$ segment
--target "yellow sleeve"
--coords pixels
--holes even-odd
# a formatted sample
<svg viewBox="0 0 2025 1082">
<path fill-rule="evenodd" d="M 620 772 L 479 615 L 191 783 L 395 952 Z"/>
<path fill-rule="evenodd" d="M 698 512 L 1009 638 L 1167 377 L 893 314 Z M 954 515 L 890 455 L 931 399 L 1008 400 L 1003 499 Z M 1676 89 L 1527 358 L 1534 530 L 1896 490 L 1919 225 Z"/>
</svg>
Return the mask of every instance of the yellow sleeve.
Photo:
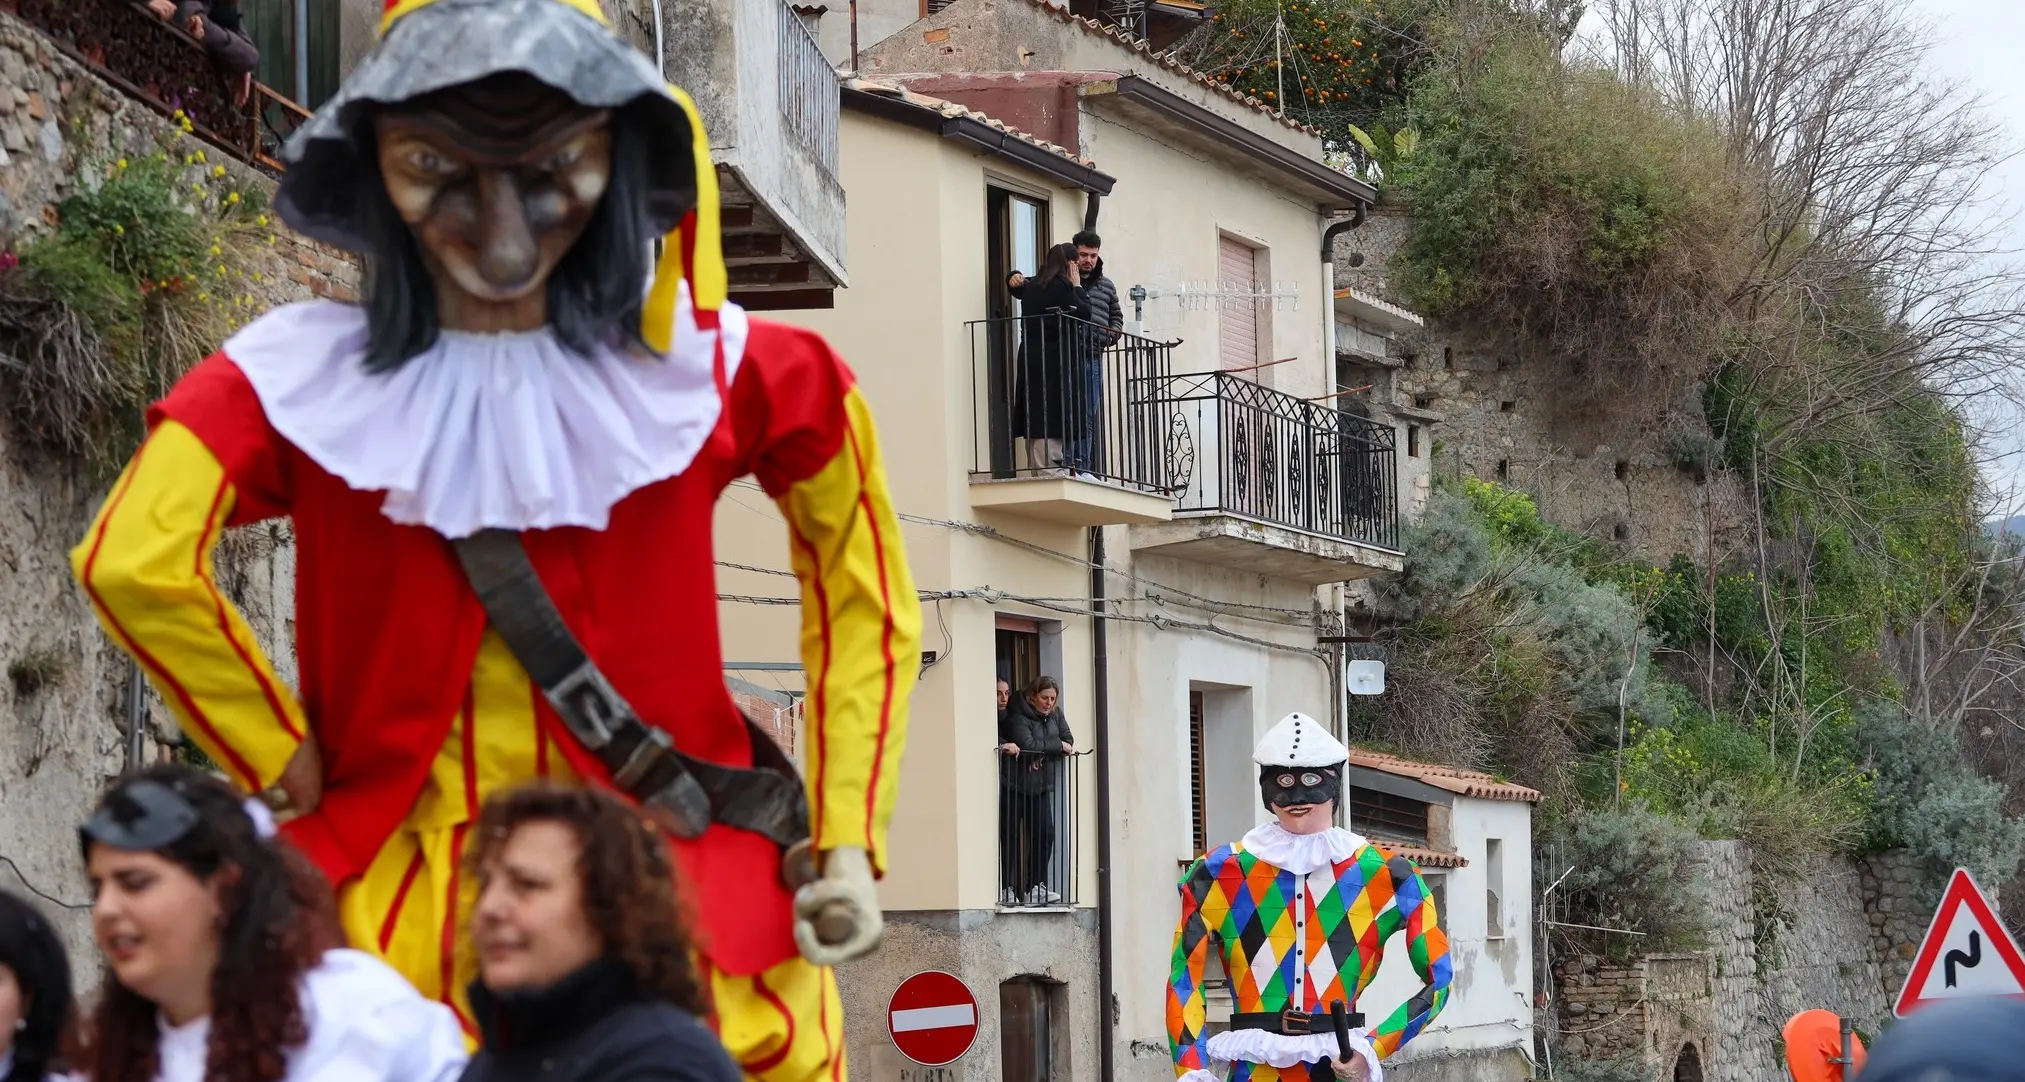
<svg viewBox="0 0 2025 1082">
<path fill-rule="evenodd" d="M 237 498 L 223 465 L 189 428 L 169 419 L 161 423 L 122 473 L 84 540 L 71 553 L 72 568 L 109 636 L 137 659 L 188 735 L 243 788 L 256 792 L 273 784 L 299 745 L 306 728 L 303 709 L 264 656 L 243 617 L 217 587 L 211 555 Z"/>
<path fill-rule="evenodd" d="M 855 386 L 846 391 L 843 438 L 837 452 L 817 472 L 788 486 L 777 501 L 792 534 L 793 566 L 801 587 L 803 622 L 800 648 L 807 677 L 808 773 L 814 845 L 820 852 L 846 845 L 866 848 L 875 871 L 883 875 L 885 835 L 897 791 L 899 760 L 906 736 L 908 699 L 918 673 L 921 613 L 889 497 L 870 414 Z"/>
</svg>

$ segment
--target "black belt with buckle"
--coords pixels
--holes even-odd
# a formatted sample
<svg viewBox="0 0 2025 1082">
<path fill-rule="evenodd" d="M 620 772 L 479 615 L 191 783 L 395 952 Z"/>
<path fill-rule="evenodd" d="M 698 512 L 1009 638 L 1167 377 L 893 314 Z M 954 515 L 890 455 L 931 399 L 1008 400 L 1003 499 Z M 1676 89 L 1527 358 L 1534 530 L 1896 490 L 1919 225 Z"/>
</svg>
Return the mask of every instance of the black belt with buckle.
<svg viewBox="0 0 2025 1082">
<path fill-rule="evenodd" d="M 517 533 L 488 529 L 452 542 L 492 626 L 540 688 L 571 735 L 609 769 L 615 786 L 642 803 L 662 810 L 677 835 L 689 840 L 700 836 L 713 821 L 770 838 L 782 851 L 782 879 L 791 889 L 815 879 L 806 791 L 791 762 L 766 733 L 744 718 L 755 766 L 738 768 L 692 757 L 676 749 L 667 732 L 646 724 L 593 663 L 568 628 L 533 567 Z"/>
<path fill-rule="evenodd" d="M 1288 1008 L 1278 1012 L 1232 1013 L 1229 1024 L 1232 1030 L 1254 1029 L 1291 1036 L 1302 1036 L 1320 1032 L 1325 1033 L 1331 1031 L 1332 1021 L 1328 1013 L 1311 1013 Z M 1364 1026 L 1363 1015 L 1357 1011 L 1348 1015 L 1351 1029 Z"/>
</svg>

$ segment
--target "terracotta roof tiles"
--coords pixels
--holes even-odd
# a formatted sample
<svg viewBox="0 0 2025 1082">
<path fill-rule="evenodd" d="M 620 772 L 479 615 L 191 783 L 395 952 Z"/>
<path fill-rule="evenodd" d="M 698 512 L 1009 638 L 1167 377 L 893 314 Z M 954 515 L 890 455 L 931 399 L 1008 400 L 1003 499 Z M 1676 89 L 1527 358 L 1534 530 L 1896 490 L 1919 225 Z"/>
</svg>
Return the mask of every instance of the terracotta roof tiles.
<svg viewBox="0 0 2025 1082">
<path fill-rule="evenodd" d="M 956 102 L 915 92 L 897 84 L 857 77 L 844 79 L 843 85 L 848 88 L 900 101 L 936 113 L 947 118 L 965 118 L 981 123 L 1078 165 L 1093 168 L 1095 163 L 1062 146 L 1039 138 Z"/>
<path fill-rule="evenodd" d="M 1307 134 L 1321 136 L 1317 129 L 1289 118 L 1277 111 L 1271 104 L 1220 81 L 1181 62 L 1165 52 L 1156 52 L 1145 41 L 1083 16 L 1078 16 L 1045 0 L 1027 0 L 1031 4 L 1044 9 L 1060 21 L 1070 23 L 1087 33 L 1109 39 L 1118 46 L 1134 52 L 1160 67 L 1270 117 L 1284 126 Z"/>
<path fill-rule="evenodd" d="M 1468 865 L 1467 859 L 1455 853 L 1432 850 L 1407 843 L 1389 841 L 1371 837 L 1370 842 L 1388 855 L 1405 857 L 1416 865 L 1422 867 L 1452 869 L 1462 868 Z"/>
<path fill-rule="evenodd" d="M 1460 795 L 1480 799 L 1537 802 L 1542 795 L 1536 790 L 1514 783 L 1500 781 L 1490 774 L 1461 768 L 1421 763 L 1366 749 L 1352 748 L 1349 761 L 1352 765 L 1407 778 Z"/>
</svg>

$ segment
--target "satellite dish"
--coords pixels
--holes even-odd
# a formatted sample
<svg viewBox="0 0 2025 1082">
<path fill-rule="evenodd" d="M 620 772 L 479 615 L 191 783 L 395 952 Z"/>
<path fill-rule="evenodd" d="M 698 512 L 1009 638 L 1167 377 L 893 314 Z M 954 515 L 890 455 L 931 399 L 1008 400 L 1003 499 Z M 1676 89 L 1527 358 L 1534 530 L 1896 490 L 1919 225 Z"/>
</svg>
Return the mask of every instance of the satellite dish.
<svg viewBox="0 0 2025 1082">
<path fill-rule="evenodd" d="M 1371 696 L 1383 694 L 1385 689 L 1385 667 L 1383 662 L 1374 660 L 1355 660 L 1347 663 L 1346 670 L 1347 689 L 1350 695 Z"/>
</svg>

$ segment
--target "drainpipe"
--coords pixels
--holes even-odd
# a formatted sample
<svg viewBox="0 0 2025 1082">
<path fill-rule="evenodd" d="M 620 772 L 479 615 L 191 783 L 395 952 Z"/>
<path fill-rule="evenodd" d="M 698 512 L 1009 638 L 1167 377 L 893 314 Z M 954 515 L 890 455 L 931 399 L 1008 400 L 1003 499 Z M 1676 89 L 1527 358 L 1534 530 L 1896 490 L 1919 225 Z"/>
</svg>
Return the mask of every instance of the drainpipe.
<svg viewBox="0 0 2025 1082">
<path fill-rule="evenodd" d="M 1107 625 L 1104 614 L 1106 597 L 1104 527 L 1091 528 L 1089 547 L 1093 664 L 1093 725 L 1095 744 L 1098 883 L 1097 913 L 1099 948 L 1099 1079 L 1103 1082 L 1114 1080 L 1115 1008 L 1111 881 L 1111 803 L 1109 763 Z"/>
<path fill-rule="evenodd" d="M 136 661 L 129 656 L 127 680 L 125 692 L 125 713 L 127 724 L 126 770 L 130 773 L 140 771 L 145 765 L 145 748 L 146 716 L 142 674 Z"/>
<path fill-rule="evenodd" d="M 850 0 L 849 7 L 849 28 L 851 61 L 850 72 L 854 78 L 860 76 L 860 55 L 858 25 L 858 9 L 857 0 Z"/>
<path fill-rule="evenodd" d="M 308 70 L 308 0 L 296 0 L 293 11 L 294 21 L 294 54 L 293 73 L 297 102 L 306 108 L 311 107 L 311 99 Z"/>
<path fill-rule="evenodd" d="M 1334 242 L 1340 234 L 1356 229 L 1366 221 L 1368 207 L 1359 201 L 1351 218 L 1330 223 L 1324 231 L 1319 251 L 1325 284 L 1323 341 L 1325 345 L 1326 378 L 1334 387 L 1336 368 Z M 1344 670 L 1347 661 L 1348 645 L 1338 642 L 1331 652 L 1330 692 L 1336 704 L 1337 735 L 1348 744 L 1348 693 Z M 1349 634 L 1347 619 L 1347 585 L 1336 583 L 1334 603 L 1336 622 L 1341 637 Z M 1346 801 L 1338 801 L 1337 825 L 1343 825 L 1347 815 Z M 1343 405 L 1339 400 L 1332 399 L 1338 409 Z"/>
<path fill-rule="evenodd" d="M 665 66 L 664 25 L 661 0 L 649 0 L 652 13 L 652 24 L 657 72 L 663 81 L 667 81 Z"/>
</svg>

